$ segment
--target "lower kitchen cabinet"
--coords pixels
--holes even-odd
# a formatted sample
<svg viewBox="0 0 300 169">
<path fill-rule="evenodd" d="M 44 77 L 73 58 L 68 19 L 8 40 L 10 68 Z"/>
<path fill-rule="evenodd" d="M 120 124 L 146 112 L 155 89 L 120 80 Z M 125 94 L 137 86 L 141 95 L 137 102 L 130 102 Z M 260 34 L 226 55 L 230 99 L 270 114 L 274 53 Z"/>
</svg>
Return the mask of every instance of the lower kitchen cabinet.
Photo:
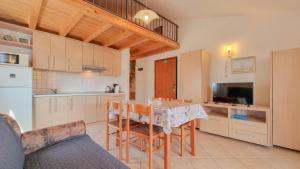
<svg viewBox="0 0 300 169">
<path fill-rule="evenodd" d="M 39 129 L 52 126 L 83 120 L 87 123 L 102 122 L 106 120 L 107 116 L 106 110 L 106 106 L 107 100 L 122 100 L 125 98 L 121 95 L 103 96 L 95 96 L 97 95 L 87 96 L 82 95 L 78 96 L 55 96 L 35 97 L 33 100 L 33 129 Z"/>
</svg>

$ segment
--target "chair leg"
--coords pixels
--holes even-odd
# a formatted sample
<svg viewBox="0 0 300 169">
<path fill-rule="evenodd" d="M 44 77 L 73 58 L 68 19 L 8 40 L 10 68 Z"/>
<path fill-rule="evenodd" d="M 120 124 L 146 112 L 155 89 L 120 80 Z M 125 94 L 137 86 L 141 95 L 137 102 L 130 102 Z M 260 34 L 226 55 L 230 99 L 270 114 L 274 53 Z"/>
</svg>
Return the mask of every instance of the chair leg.
<svg viewBox="0 0 300 169">
<path fill-rule="evenodd" d="M 118 131 L 117 130 L 116 137 L 116 145 L 118 148 L 119 144 L 120 132 Z"/>
<path fill-rule="evenodd" d="M 149 143 L 149 169 L 152 169 L 152 165 L 153 155 L 153 140 L 154 139 L 150 138 Z"/>
<path fill-rule="evenodd" d="M 126 163 L 129 163 L 129 157 L 130 159 L 129 154 L 129 150 L 130 152 L 129 147 L 129 137 L 130 135 L 128 131 L 127 130 L 126 137 Z"/>
<path fill-rule="evenodd" d="M 122 146 L 122 132 L 119 132 L 119 137 L 118 141 L 119 147 L 119 159 L 122 160 L 122 151 L 123 153 Z"/>
<path fill-rule="evenodd" d="M 109 151 L 109 138 L 110 140 L 109 135 L 109 127 L 107 124 L 106 131 L 106 150 Z"/>
<path fill-rule="evenodd" d="M 180 132 L 181 136 L 180 134 L 181 140 L 180 138 L 181 142 L 181 145 L 180 156 L 184 156 L 183 155 L 185 144 L 185 129 L 183 124 L 180 128 L 181 132 L 180 130 L 181 134 Z"/>
</svg>

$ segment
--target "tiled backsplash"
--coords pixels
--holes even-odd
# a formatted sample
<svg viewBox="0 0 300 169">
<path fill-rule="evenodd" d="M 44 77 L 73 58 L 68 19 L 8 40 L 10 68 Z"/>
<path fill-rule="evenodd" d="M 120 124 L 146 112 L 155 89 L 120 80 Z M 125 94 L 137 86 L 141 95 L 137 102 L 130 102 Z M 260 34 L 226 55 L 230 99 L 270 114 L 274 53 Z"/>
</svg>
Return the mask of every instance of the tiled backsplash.
<svg viewBox="0 0 300 169">
<path fill-rule="evenodd" d="M 44 93 L 51 92 L 50 88 L 51 89 L 58 89 L 58 90 L 63 92 L 82 91 L 104 91 L 106 86 L 109 85 L 113 85 L 111 84 L 117 83 L 121 85 L 121 91 L 123 86 L 122 81 L 120 77 L 114 77 L 102 76 L 97 73 L 89 72 L 85 72 L 78 74 L 79 73 L 74 73 L 58 72 L 38 70 L 33 70 L 33 93 Z"/>
<path fill-rule="evenodd" d="M 50 91 L 50 89 L 54 89 L 57 88 L 56 85 L 56 72 L 45 71 L 35 70 L 33 72 L 33 92 L 36 93 L 46 93 Z"/>
</svg>

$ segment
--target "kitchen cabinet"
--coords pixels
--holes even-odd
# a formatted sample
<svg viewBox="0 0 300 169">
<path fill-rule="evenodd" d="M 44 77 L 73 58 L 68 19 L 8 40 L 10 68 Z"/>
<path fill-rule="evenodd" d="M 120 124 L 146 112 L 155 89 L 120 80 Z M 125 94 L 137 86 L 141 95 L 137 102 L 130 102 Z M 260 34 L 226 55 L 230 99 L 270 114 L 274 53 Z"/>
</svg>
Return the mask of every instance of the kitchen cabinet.
<svg viewBox="0 0 300 169">
<path fill-rule="evenodd" d="M 74 122 L 82 120 L 85 120 L 85 104 L 82 103 L 85 103 L 85 96 L 71 96 L 69 97 L 68 98 L 69 109 L 68 114 L 68 121 L 70 122 Z"/>
<path fill-rule="evenodd" d="M 39 97 L 33 99 L 33 128 L 35 129 L 39 129 L 52 126 L 52 119 L 51 115 L 52 107 L 52 102 L 51 98 L 47 97 Z"/>
<path fill-rule="evenodd" d="M 103 47 L 96 45 L 95 44 L 93 48 L 94 56 L 94 66 L 101 67 L 105 66 L 103 64 L 104 59 L 103 52 Z"/>
<path fill-rule="evenodd" d="M 82 68 L 83 56 L 82 57 L 83 51 L 82 42 L 75 40 L 67 39 L 66 42 L 66 49 L 67 67 L 67 71 L 72 72 L 82 72 Z"/>
<path fill-rule="evenodd" d="M 106 48 L 104 48 L 103 51 L 103 58 L 104 56 L 103 66 L 106 70 L 102 72 L 101 71 L 101 75 L 112 76 L 113 74 L 113 65 L 115 52 L 114 49 Z"/>
<path fill-rule="evenodd" d="M 85 121 L 86 123 L 90 123 L 97 122 L 98 121 L 97 116 L 97 96 L 85 96 Z"/>
<path fill-rule="evenodd" d="M 89 43 L 83 43 L 83 65 L 90 65 L 90 66 L 94 65 L 94 45 Z"/>
<path fill-rule="evenodd" d="M 107 116 L 106 111 L 106 106 L 107 100 L 123 100 L 125 99 L 123 95 L 103 95 L 99 96 L 95 95 L 88 96 L 82 95 L 66 96 L 50 96 L 34 97 L 33 102 L 33 129 L 39 129 L 52 126 L 83 120 L 87 123 L 102 122 L 106 121 Z"/>
<path fill-rule="evenodd" d="M 64 37 L 56 36 L 52 35 L 54 36 L 51 36 L 51 58 L 50 60 L 52 61 L 51 68 L 53 70 L 61 71 L 65 71 L 66 69 L 66 44 L 65 39 Z"/>
<path fill-rule="evenodd" d="M 33 55 L 32 64 L 34 68 L 39 69 L 49 69 L 50 65 L 50 57 L 51 51 L 50 53 L 51 40 L 49 34 L 37 31 L 34 31 L 33 34 Z"/>
<path fill-rule="evenodd" d="M 52 97 L 52 105 L 53 107 L 51 112 L 52 120 L 52 125 L 57 125 L 64 124 L 69 122 L 68 119 L 68 101 L 68 97 Z"/>
<path fill-rule="evenodd" d="M 121 55 L 120 51 L 115 50 L 114 52 L 113 59 L 113 76 L 120 76 L 121 74 L 121 63 L 122 63 L 121 59 Z"/>
<path fill-rule="evenodd" d="M 33 118 L 34 126 L 33 124 L 34 129 L 38 129 L 66 123 L 68 122 L 68 116 L 67 114 L 68 110 L 68 106 L 67 97 L 40 97 L 34 99 L 34 104 L 33 102 L 34 107 L 33 109 L 34 113 Z"/>
</svg>

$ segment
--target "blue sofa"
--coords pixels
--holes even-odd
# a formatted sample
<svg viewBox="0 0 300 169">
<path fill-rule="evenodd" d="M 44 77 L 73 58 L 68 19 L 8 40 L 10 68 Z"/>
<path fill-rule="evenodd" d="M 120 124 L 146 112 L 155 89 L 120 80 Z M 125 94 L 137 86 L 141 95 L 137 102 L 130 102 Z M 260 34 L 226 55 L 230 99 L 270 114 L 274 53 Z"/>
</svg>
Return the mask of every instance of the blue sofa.
<svg viewBox="0 0 300 169">
<path fill-rule="evenodd" d="M 129 169 L 129 168 L 93 141 L 85 132 L 85 125 L 83 121 L 57 126 L 29 132 L 21 133 L 18 124 L 10 117 L 4 114 L 0 114 L 0 169 Z"/>
</svg>

